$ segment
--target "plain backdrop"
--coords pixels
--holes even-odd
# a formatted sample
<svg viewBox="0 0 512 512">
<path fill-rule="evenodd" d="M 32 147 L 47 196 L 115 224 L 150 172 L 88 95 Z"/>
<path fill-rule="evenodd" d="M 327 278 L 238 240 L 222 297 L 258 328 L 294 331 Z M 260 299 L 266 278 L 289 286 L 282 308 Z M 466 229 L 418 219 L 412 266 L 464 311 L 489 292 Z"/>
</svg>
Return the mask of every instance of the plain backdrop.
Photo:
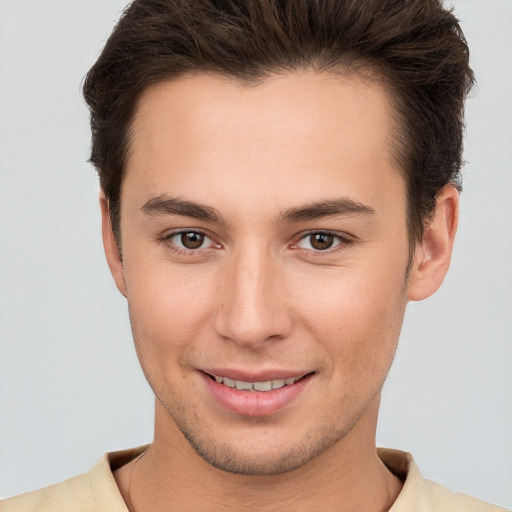
<svg viewBox="0 0 512 512">
<path fill-rule="evenodd" d="M 152 440 L 153 400 L 133 351 L 125 301 L 115 289 L 102 253 L 97 180 L 93 168 L 87 163 L 90 139 L 87 110 L 80 94 L 81 79 L 95 60 L 126 2 L 122 0 L 0 0 L 0 170 L 1 174 L 0 333 L 0 496 L 4 497 L 37 488 L 87 470 L 105 452 L 144 444 Z M 378 444 L 412 451 L 424 475 L 457 490 L 512 508 L 512 174 L 512 2 L 508 0 L 461 0 L 453 3 L 469 42 L 478 86 L 467 105 L 466 166 L 461 221 L 450 273 L 441 290 L 430 299 L 409 306 L 395 363 L 385 387 L 378 433 Z"/>
</svg>

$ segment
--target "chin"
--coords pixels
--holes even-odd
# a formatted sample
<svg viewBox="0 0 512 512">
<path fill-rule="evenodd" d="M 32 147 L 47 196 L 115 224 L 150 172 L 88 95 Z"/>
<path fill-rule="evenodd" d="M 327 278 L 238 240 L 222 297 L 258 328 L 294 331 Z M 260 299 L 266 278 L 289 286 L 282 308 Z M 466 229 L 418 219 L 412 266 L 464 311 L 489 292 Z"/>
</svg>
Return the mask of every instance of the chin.
<svg viewBox="0 0 512 512">
<path fill-rule="evenodd" d="M 265 450 L 258 453 L 247 453 L 247 452 L 228 445 L 223 445 L 219 447 L 213 447 L 209 446 L 205 449 L 204 445 L 195 445 L 191 442 L 194 449 L 208 464 L 220 470 L 234 474 L 243 475 L 250 475 L 271 476 L 290 472 L 299 468 L 306 464 L 327 447 L 310 449 L 312 447 L 288 447 L 285 449 Z"/>
<path fill-rule="evenodd" d="M 274 436 L 271 432 L 272 439 L 260 437 L 251 443 L 245 442 L 243 438 L 250 435 L 247 431 L 242 432 L 238 440 L 234 434 L 230 439 L 214 439 L 207 433 L 192 429 L 182 422 L 175 421 L 180 431 L 197 454 L 206 462 L 213 467 L 232 474 L 270 476 L 291 472 L 307 464 L 323 452 L 341 440 L 345 436 L 346 431 L 331 430 L 326 432 L 306 432 L 301 439 L 290 440 L 289 436 Z"/>
</svg>

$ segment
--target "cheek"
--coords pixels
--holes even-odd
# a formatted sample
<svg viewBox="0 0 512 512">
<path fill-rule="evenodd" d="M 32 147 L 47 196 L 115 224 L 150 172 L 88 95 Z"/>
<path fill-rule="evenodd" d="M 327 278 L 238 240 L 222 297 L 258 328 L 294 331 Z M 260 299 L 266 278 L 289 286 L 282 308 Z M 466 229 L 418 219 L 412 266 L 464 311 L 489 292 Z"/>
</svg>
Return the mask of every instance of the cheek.
<svg viewBox="0 0 512 512">
<path fill-rule="evenodd" d="M 385 272 L 378 266 L 374 267 L 333 269 L 332 275 L 326 275 L 320 280 L 318 276 L 302 289 L 303 302 L 302 313 L 302 322 L 310 333 L 325 350 L 331 365 L 330 370 L 348 375 L 364 374 L 382 377 L 391 363 L 398 339 L 406 303 L 404 285 L 406 262 L 403 266 L 395 264 L 394 268 L 388 268 Z"/>
<path fill-rule="evenodd" d="M 179 363 L 181 359 L 187 359 L 186 353 L 191 349 L 191 341 L 198 339 L 208 324 L 207 320 L 211 312 L 211 306 L 214 299 L 212 291 L 213 287 L 209 285 L 208 273 L 193 270 L 191 266 L 176 268 L 162 262 L 155 261 L 150 264 L 151 271 L 130 271 L 142 266 L 131 265 L 127 261 L 126 270 L 127 292 L 131 323 L 137 350 L 141 359 L 153 365 L 160 366 Z"/>
</svg>

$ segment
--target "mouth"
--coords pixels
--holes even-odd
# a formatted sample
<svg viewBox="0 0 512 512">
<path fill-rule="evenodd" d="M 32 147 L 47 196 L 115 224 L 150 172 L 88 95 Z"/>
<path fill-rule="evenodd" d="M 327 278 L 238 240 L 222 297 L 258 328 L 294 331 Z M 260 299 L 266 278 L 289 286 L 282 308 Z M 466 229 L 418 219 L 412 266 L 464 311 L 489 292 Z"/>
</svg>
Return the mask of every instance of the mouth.
<svg viewBox="0 0 512 512">
<path fill-rule="evenodd" d="M 310 374 L 305 374 L 295 377 L 281 378 L 254 382 L 235 379 L 223 376 L 206 374 L 213 380 L 230 388 L 234 388 L 241 391 L 262 392 L 267 392 L 285 387 L 286 386 L 290 386 Z"/>
<path fill-rule="evenodd" d="M 201 373 L 207 388 L 216 402 L 224 408 L 239 415 L 248 416 L 267 416 L 279 412 L 297 400 L 309 385 L 315 372 L 301 373 L 294 375 L 289 372 L 280 374 L 276 372 L 256 375 L 250 375 L 229 370 L 203 371 Z"/>
</svg>

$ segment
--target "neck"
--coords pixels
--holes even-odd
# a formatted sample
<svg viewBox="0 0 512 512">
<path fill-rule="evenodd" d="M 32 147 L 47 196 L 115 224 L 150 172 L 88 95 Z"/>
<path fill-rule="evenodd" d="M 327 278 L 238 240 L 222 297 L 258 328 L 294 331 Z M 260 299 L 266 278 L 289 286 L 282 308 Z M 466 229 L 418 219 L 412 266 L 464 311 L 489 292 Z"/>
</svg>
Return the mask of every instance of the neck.
<svg viewBox="0 0 512 512">
<path fill-rule="evenodd" d="M 344 512 L 355 511 L 383 512 L 389 509 L 401 490 L 402 483 L 389 472 L 377 456 L 374 439 L 378 404 L 377 402 L 342 440 L 299 468 L 287 473 L 269 476 L 232 474 L 213 467 L 202 459 L 184 438 L 164 409 L 157 404 L 154 442 L 144 456 L 119 469 L 115 476 L 121 492 L 131 512 L 152 512 L 158 510 L 173 510 L 188 511 L 203 509 L 222 511 L 242 510 L 263 512 L 268 511 L 306 511 L 315 510 Z"/>
</svg>

